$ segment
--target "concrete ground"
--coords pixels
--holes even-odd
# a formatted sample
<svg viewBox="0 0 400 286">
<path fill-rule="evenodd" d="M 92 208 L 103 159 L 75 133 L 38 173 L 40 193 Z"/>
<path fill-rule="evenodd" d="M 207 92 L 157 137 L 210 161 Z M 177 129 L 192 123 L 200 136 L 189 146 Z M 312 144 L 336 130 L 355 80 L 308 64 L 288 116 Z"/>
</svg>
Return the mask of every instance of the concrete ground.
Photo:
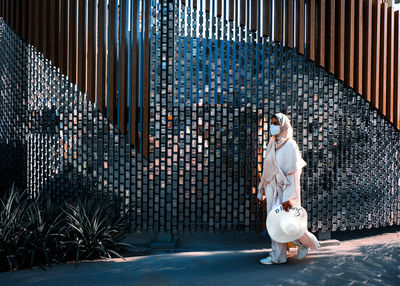
<svg viewBox="0 0 400 286">
<path fill-rule="evenodd" d="M 225 235 L 208 236 L 188 237 L 178 244 L 178 250 L 182 252 L 132 257 L 125 260 L 117 259 L 112 260 L 80 263 L 77 269 L 73 264 L 56 265 L 52 269 L 45 271 L 41 269 L 15 271 L 0 274 L 0 285 L 55 285 L 59 286 L 66 285 L 173 285 L 400 285 L 400 230 L 392 232 L 359 237 L 352 235 L 341 240 L 339 245 L 334 241 L 324 242 L 320 250 L 312 252 L 301 261 L 295 259 L 296 251 L 290 252 L 287 264 L 266 266 L 259 264 L 259 259 L 265 257 L 267 252 L 265 240 L 256 235 L 251 236 L 238 234 L 235 239 Z"/>
</svg>

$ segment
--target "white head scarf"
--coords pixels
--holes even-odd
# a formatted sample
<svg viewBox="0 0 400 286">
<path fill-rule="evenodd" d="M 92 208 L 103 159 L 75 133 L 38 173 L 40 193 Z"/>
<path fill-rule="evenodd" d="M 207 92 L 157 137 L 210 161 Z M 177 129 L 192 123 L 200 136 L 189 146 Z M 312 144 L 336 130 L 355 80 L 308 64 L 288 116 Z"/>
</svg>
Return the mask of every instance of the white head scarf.
<svg viewBox="0 0 400 286">
<path fill-rule="evenodd" d="M 274 115 L 280 123 L 280 133 L 271 137 L 266 149 L 266 154 L 263 167 L 263 172 L 260 184 L 259 185 L 259 190 L 263 189 L 266 185 L 270 183 L 272 179 L 276 176 L 278 185 L 283 188 L 289 184 L 286 178 L 276 160 L 275 151 L 281 148 L 288 140 L 293 139 L 293 129 L 287 116 L 281 113 L 278 113 Z M 292 148 L 292 152 L 288 152 L 283 155 L 282 165 L 283 163 L 286 171 L 288 169 L 288 174 L 300 169 L 304 167 L 306 164 L 302 158 L 296 143 L 294 141 L 296 148 Z"/>
</svg>

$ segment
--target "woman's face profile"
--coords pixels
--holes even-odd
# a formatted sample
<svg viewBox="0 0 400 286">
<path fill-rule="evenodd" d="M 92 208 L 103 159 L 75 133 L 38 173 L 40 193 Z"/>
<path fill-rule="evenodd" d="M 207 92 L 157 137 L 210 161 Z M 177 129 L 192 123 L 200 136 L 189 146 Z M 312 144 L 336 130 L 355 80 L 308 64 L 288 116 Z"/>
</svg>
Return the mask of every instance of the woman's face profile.
<svg viewBox="0 0 400 286">
<path fill-rule="evenodd" d="M 280 126 L 280 124 L 279 120 L 275 117 L 274 116 L 271 120 L 271 124 L 278 126 Z"/>
</svg>

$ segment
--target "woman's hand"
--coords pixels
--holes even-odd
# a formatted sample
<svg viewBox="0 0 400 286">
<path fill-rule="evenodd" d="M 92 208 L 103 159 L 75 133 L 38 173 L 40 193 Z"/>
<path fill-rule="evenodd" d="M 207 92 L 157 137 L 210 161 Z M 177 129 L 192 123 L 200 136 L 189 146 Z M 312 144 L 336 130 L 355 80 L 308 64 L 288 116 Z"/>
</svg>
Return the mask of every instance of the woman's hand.
<svg viewBox="0 0 400 286">
<path fill-rule="evenodd" d="M 283 202 L 282 205 L 283 209 L 287 212 L 292 208 L 292 206 L 290 202 L 291 201 L 285 201 L 287 202 Z"/>
</svg>

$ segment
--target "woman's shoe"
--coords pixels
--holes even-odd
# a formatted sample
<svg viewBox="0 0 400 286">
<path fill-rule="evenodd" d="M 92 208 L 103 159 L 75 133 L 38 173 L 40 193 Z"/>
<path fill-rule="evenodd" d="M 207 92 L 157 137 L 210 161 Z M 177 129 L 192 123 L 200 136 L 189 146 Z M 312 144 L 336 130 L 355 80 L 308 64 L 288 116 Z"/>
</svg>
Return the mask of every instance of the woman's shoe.
<svg viewBox="0 0 400 286">
<path fill-rule="evenodd" d="M 298 245 L 297 259 L 298 260 L 302 260 L 308 253 L 308 248 L 306 247 L 301 247 L 303 246 Z"/>
<path fill-rule="evenodd" d="M 264 265 L 280 264 L 283 264 L 287 262 L 274 262 L 272 261 L 272 257 L 270 256 L 267 257 L 260 260 L 260 263 Z"/>
</svg>

